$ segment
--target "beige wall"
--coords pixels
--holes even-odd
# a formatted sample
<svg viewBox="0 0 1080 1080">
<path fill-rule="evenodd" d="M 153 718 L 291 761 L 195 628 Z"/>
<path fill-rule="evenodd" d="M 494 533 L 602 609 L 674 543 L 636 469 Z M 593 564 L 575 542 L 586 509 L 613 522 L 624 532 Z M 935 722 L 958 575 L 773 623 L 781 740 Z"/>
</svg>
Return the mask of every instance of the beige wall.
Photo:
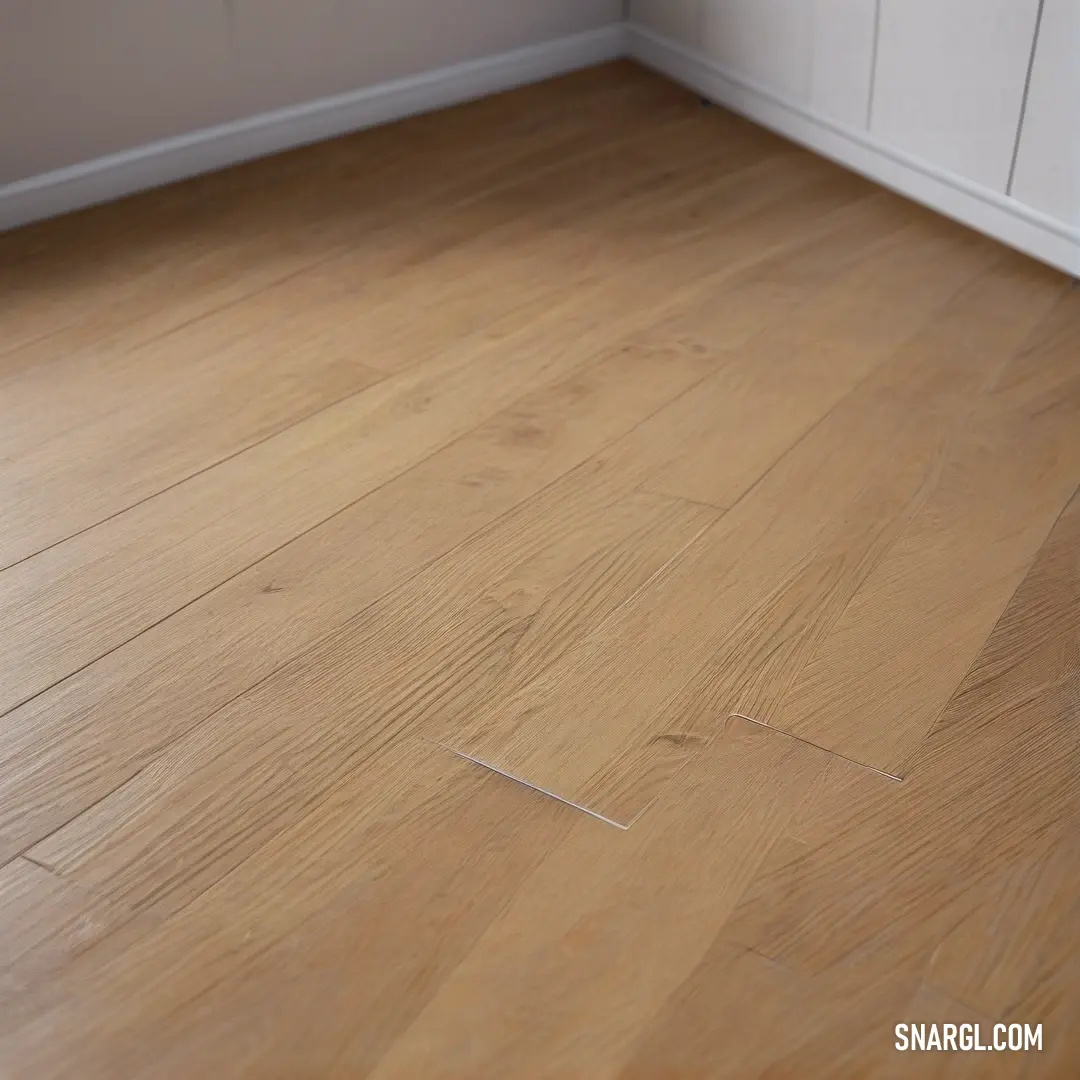
<svg viewBox="0 0 1080 1080">
<path fill-rule="evenodd" d="M 629 14 L 630 20 L 673 39 L 695 47 L 701 47 L 703 0 L 631 0 Z"/>
<path fill-rule="evenodd" d="M 212 125 L 606 25 L 621 18 L 621 0 L 0 0 L 0 184 Z"/>
</svg>

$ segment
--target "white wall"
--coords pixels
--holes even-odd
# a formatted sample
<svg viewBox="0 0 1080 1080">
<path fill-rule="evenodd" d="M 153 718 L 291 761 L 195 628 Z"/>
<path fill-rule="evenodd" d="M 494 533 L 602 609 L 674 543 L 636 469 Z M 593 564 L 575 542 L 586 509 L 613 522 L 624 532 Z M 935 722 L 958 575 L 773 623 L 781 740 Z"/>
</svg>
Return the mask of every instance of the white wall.
<svg viewBox="0 0 1080 1080">
<path fill-rule="evenodd" d="M 621 18 L 621 0 L 0 0 L 0 185 L 201 128 L 607 25 Z"/>
</svg>

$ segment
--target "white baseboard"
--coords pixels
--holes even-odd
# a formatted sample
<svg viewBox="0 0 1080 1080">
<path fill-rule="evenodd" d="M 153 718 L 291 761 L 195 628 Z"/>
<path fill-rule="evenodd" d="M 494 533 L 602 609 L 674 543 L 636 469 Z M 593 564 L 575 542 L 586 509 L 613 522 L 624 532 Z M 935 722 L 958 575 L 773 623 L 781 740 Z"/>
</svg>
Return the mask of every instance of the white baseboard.
<svg viewBox="0 0 1080 1080">
<path fill-rule="evenodd" d="M 266 113 L 143 146 L 23 180 L 0 187 L 0 230 L 8 229 L 277 152 L 521 86 L 626 55 L 626 25 L 613 25 L 340 95 Z"/>
<path fill-rule="evenodd" d="M 1080 231 L 1021 203 L 895 149 L 862 130 L 829 119 L 735 75 L 697 51 L 634 24 L 618 23 L 595 30 L 217 126 L 0 186 L 0 230 L 96 204 L 259 157 L 520 86 L 627 55 L 723 105 L 878 182 L 1051 265 L 1080 278 Z"/>
<path fill-rule="evenodd" d="M 735 75 L 693 49 L 632 24 L 627 27 L 627 45 L 631 57 L 701 94 L 894 190 L 1076 277 L 1080 276 L 1080 230 L 1021 203 L 883 144 L 867 132 L 829 119 Z"/>
</svg>

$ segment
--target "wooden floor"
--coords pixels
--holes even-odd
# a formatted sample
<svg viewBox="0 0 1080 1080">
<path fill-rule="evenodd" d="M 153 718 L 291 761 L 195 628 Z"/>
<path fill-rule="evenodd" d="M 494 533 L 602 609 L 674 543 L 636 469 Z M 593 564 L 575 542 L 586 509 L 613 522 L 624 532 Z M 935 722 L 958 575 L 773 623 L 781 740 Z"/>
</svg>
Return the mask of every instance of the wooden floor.
<svg viewBox="0 0 1080 1080">
<path fill-rule="evenodd" d="M 27 1080 L 572 1078 L 1077 1077 L 1080 1058 L 1080 308 L 1067 279 L 852 175 L 625 63 L 278 157 L 0 238 L 0 956 L 0 1076 Z M 1042 1053 L 897 1053 L 895 1024 L 927 1023 L 1042 1024 Z"/>
</svg>

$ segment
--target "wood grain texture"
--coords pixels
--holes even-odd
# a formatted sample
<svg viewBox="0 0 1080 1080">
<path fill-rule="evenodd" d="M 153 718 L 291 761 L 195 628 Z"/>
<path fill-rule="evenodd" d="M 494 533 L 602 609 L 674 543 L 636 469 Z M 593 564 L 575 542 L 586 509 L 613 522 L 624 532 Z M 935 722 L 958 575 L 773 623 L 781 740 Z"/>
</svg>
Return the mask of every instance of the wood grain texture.
<svg viewBox="0 0 1080 1080">
<path fill-rule="evenodd" d="M 346 625 L 341 632 L 288 665 L 181 738 L 128 783 L 30 850 L 33 859 L 138 909 L 172 910 L 227 872 L 256 847 L 298 817 L 380 747 L 429 718 L 468 715 L 495 689 L 515 686 L 539 672 L 624 602 L 717 516 L 713 510 L 645 494 L 598 500 L 598 486 L 571 479 L 553 486 L 465 544 L 454 557 L 441 560 Z M 207 789 L 221 790 L 213 807 L 205 802 Z M 332 691 L 325 675 L 332 658 Z"/>
<path fill-rule="evenodd" d="M 1029 320 L 1012 307 L 1023 300 L 1020 289 L 1003 293 L 984 323 L 986 337 L 967 334 L 965 344 L 986 361 L 998 347 L 1017 354 L 990 384 L 946 454 L 933 487 L 891 550 L 872 571 L 826 636 L 812 648 L 795 678 L 779 674 L 777 656 L 754 677 L 766 692 L 740 695 L 736 711 L 764 720 L 843 755 L 901 776 L 981 647 L 1074 489 L 1080 466 L 1080 374 L 1067 358 L 1080 356 L 1080 305 L 1067 295 L 1040 327 L 1037 338 L 1017 348 Z"/>
<path fill-rule="evenodd" d="M 925 977 L 926 983 L 992 1017 L 1012 1016 L 1038 986 L 1044 965 L 1076 964 L 1075 948 L 1061 945 L 1071 920 L 1075 926 L 1077 911 L 1076 883 L 1080 876 L 1080 831 L 1075 820 L 1068 820 L 1038 839 L 1028 852 L 1000 871 L 974 906 L 935 951 Z"/>
<path fill-rule="evenodd" d="M 919 985 L 917 971 L 911 964 L 893 971 L 877 963 L 854 963 L 833 977 L 808 978 L 720 937 L 642 1038 L 630 1061 L 616 1074 L 620 1080 L 640 1080 L 660 1076 L 704 1080 L 708 1077 L 825 1077 L 922 1078 L 1016 1078 L 1022 1076 L 1025 1055 L 911 1053 L 898 1053 L 893 1045 L 895 1023 L 981 1024 L 981 1041 L 989 1041 L 994 1022 L 964 1005 Z"/>
<path fill-rule="evenodd" d="M 13 707 L 148 628 L 218 584 L 407 470 L 523 395 L 572 373 L 606 348 L 684 300 L 684 291 L 698 290 L 699 297 L 727 277 L 827 228 L 828 214 L 867 194 L 865 182 L 824 178 L 797 201 L 763 193 L 757 176 L 747 179 L 744 197 L 719 201 L 715 219 L 702 214 L 682 243 L 625 266 L 626 272 L 571 291 L 516 332 L 490 341 L 456 340 L 440 354 L 340 402 L 110 520 L 13 567 L 0 578 L 0 612 L 18 631 L 4 651 L 0 709 Z M 726 245 L 716 247 L 711 229 L 733 218 Z M 65 640 L 56 641 L 54 612 L 62 611 Z M 48 623 L 54 639 L 46 645 L 41 631 Z"/>
<path fill-rule="evenodd" d="M 862 267 L 838 282 L 835 303 L 825 296 L 806 316 L 817 340 L 833 344 L 828 365 L 810 365 L 810 376 L 826 383 L 828 397 L 818 403 L 826 418 L 801 442 L 807 420 L 801 406 L 794 413 L 786 442 L 797 444 L 738 505 L 623 609 L 618 620 L 608 624 L 513 698 L 492 700 L 448 746 L 626 825 L 633 820 L 674 768 L 670 746 L 695 747 L 722 716 L 737 710 L 740 682 L 769 665 L 770 686 L 782 679 L 782 664 L 799 655 L 800 642 L 828 627 L 926 498 L 944 452 L 991 372 L 1007 358 L 1061 290 L 1055 280 L 1025 281 L 1011 291 L 1018 306 L 1004 328 L 989 321 L 974 331 L 970 315 L 992 308 L 1016 276 L 1009 263 L 960 293 L 935 320 L 916 298 L 890 334 L 879 316 L 875 351 L 857 333 L 850 311 L 862 304 L 898 306 Z M 766 398 L 772 388 L 798 379 L 788 367 L 800 319 L 760 337 L 740 353 L 738 375 Z M 731 416 L 716 419 L 736 442 L 755 437 L 754 413 L 729 391 L 714 398 L 733 402 Z M 960 285 L 979 263 L 970 252 L 957 268 L 939 261 L 940 270 Z M 927 289 L 927 270 L 918 259 L 910 265 L 911 279 Z M 726 381 L 723 368 L 693 392 L 695 397 Z M 633 678 L 645 657 L 654 676 L 644 688 Z M 932 326 L 903 349 L 904 341 L 928 318 Z M 718 466 L 724 486 L 733 483 L 727 459 Z M 771 450 L 778 443 L 778 424 L 763 436 Z M 737 488 L 749 487 L 756 477 L 753 471 L 738 478 Z M 827 470 L 831 480 L 827 493 L 814 480 Z M 858 387 L 830 413 L 828 407 L 856 383 Z M 753 426 L 740 432 L 737 417 L 749 414 Z M 978 332 L 970 352 L 956 346 Z M 699 463 L 701 475 L 709 477 L 708 460 Z"/>
<path fill-rule="evenodd" d="M 696 508 L 655 532 L 650 524 L 653 499 L 619 497 L 647 474 L 648 464 L 619 446 L 559 482 L 353 620 L 327 642 L 237 702 L 166 754 L 168 778 L 155 768 L 34 850 L 35 856 L 83 881 L 113 879 L 120 888 L 116 859 L 132 867 L 133 879 L 122 886 L 132 903 L 178 904 L 207 874 L 223 873 L 264 830 L 276 827 L 304 799 L 335 780 L 343 762 L 326 759 L 308 739 L 313 729 L 294 725 L 297 709 L 320 717 L 314 728 L 343 725 L 343 742 L 362 755 L 419 714 L 424 732 L 443 738 L 466 716 L 504 698 L 542 671 L 626 601 L 717 516 Z M 238 770 L 224 786 L 236 801 L 236 812 L 216 808 L 228 834 L 187 825 L 187 835 L 163 846 L 160 830 L 185 813 L 203 776 L 192 777 L 188 763 L 204 757 L 215 742 L 221 749 L 213 769 Z M 275 778 L 252 768 L 253 746 L 268 737 L 273 715 L 283 724 L 279 752 L 291 761 L 292 771 Z M 140 854 L 156 849 L 175 859 L 180 844 L 193 873 L 170 885 L 166 900 L 150 885 L 159 871 Z M 654 794 L 699 740 L 665 741 L 662 765 L 637 792 Z M 631 351 L 603 365 L 614 380 L 635 356 Z M 57 777 L 37 771 L 39 791 L 56 784 Z M 258 787 L 263 797 L 252 807 L 243 792 Z M 638 351 L 642 366 L 658 361 L 655 352 Z M 95 780 L 115 783 L 121 770 L 113 768 Z M 313 689 L 312 682 L 337 687 L 332 697 Z M 210 870 L 201 865 L 203 851 L 215 852 Z M 232 733 L 222 744 L 222 725 Z M 152 792 L 148 804 L 131 813 Z"/>
<path fill-rule="evenodd" d="M 57 1025 L 82 1045 L 82 1075 L 188 1077 L 203 1067 L 220 1076 L 331 1074 L 336 1061 L 348 1065 L 344 1075 L 364 1075 L 402 1032 L 551 848 L 582 821 L 576 811 L 476 768 L 420 740 L 402 740 L 359 769 L 303 822 L 277 836 L 270 844 L 156 930 L 138 935 L 108 966 L 78 959 L 36 996 L 34 1021 L 10 1026 L 0 1020 L 0 1061 L 19 1061 L 37 1077 L 62 1076 L 68 1070 L 67 1039 L 56 1041 Z M 127 1007 L 135 993 L 141 1001 L 135 1025 Z M 144 1023 L 152 1024 L 158 1036 L 147 1041 Z"/>
<path fill-rule="evenodd" d="M 811 238 L 731 278 L 730 320 L 721 339 L 714 327 L 689 347 L 686 338 L 643 335 L 563 382 L 520 400 L 473 432 L 87 668 L 11 713 L 0 738 L 8 770 L 0 789 L 0 850 L 20 851 L 131 777 L 175 738 L 423 566 L 539 489 L 699 381 L 714 367 L 718 353 L 752 337 L 786 309 L 808 301 L 831 280 L 830 269 L 872 255 L 906 218 L 875 200 L 859 200 L 806 231 Z M 647 424 L 619 443 L 603 478 L 591 485 L 592 498 L 609 499 L 643 481 L 656 466 L 658 447 L 673 448 L 695 432 L 665 417 L 663 430 Z M 700 311 L 696 286 L 675 297 L 676 304 Z M 449 567 L 424 579 L 437 581 L 455 571 Z M 354 543 L 358 530 L 367 538 L 363 548 Z M 214 679 L 198 677 L 211 666 Z"/>
<path fill-rule="evenodd" d="M 132 912 L 122 906 L 104 902 L 42 867 L 18 857 L 0 869 L 0 904 L 4 913 L 0 928 L 0 942 L 3 952 L 3 971 L 0 977 L 0 997 L 4 1011 L 9 1017 L 20 1008 L 22 999 L 40 985 L 64 971 L 82 955 L 100 951 L 105 942 L 113 943 L 131 929 Z"/>
<path fill-rule="evenodd" d="M 17 633 L 5 651 L 1 705 L 11 707 L 113 648 L 415 465 L 528 392 L 566 376 L 595 355 L 607 333 L 601 331 L 596 341 L 564 338 L 567 319 L 552 316 L 514 340 L 514 365 L 502 365 L 499 350 L 460 349 L 457 360 L 447 356 L 382 382 L 315 415 L 272 438 L 103 524 L 14 567 L 0 578 L 0 606 Z M 66 640 L 47 642 L 41 631 L 58 614 L 63 620 Z M 81 599 L 71 585 L 80 581 Z"/>
<path fill-rule="evenodd" d="M 208 177 L 0 238 L 0 701 L 0 1076 L 149 1080 L 396 1077 L 650 1080 L 941 1076 L 1073 1080 L 1080 990 L 1080 740 L 1080 309 L 1063 279 L 628 65 L 619 64 Z M 897 1054 L 895 1024 L 1042 1023 L 1042 1054 Z M 523 784 L 447 749 L 485 748 Z M 606 816 L 602 822 L 530 783 Z"/>
<path fill-rule="evenodd" d="M 569 281 L 594 282 L 622 256 L 616 245 L 599 243 L 601 229 L 632 250 L 659 210 L 668 244 L 677 243 L 689 223 L 672 219 L 681 197 L 684 219 L 699 209 L 704 178 L 712 180 L 711 200 L 743 171 L 746 193 L 757 202 L 815 177 L 794 154 L 766 146 L 737 129 L 723 140 L 700 139 L 701 125 L 685 118 L 633 138 L 609 136 L 585 159 L 525 178 L 482 204 L 482 211 L 447 214 L 457 236 L 447 235 L 441 252 L 430 233 L 425 237 L 435 254 L 419 260 L 415 243 L 363 244 L 350 253 L 156 339 L 149 346 L 85 350 L 48 364 L 38 364 L 5 383 L 0 451 L 14 460 L 0 468 L 0 492 L 16 517 L 0 551 L 4 562 L 16 561 L 88 527 L 360 389 L 382 372 L 413 366 L 468 336 L 501 337 L 563 297 Z M 101 455 L 100 446 L 118 426 L 128 434 L 112 459 Z M 439 319 L 414 319 L 424 307 L 440 311 Z M 670 170 L 672 155 L 687 164 L 681 171 Z M 320 390 L 320 396 L 308 401 L 303 389 Z M 184 431 L 197 423 L 198 439 Z"/>
<path fill-rule="evenodd" d="M 1075 714 L 1080 674 L 1080 637 L 1075 616 L 1080 604 L 1080 500 L 1073 501 L 926 745 L 911 775 L 900 785 L 834 757 L 713 946 L 642 1038 L 632 1061 L 619 1075 L 754 1076 L 981 1076 L 1067 1077 L 1076 1044 L 1072 1025 L 1062 1016 L 1080 1000 L 1080 974 L 1075 951 L 1077 792 L 1074 780 L 1080 746 L 1068 717 Z M 892 1027 L 896 1022 L 981 1023 L 985 1042 L 994 1022 L 1043 1023 L 1044 1053 L 1023 1055 L 899 1055 L 892 1049 Z"/>
<path fill-rule="evenodd" d="M 533 197 L 534 220 L 521 222 L 512 199 L 499 213 L 512 218 L 514 232 L 500 227 L 496 214 L 474 241 L 454 244 L 448 252 L 423 262 L 421 272 L 393 268 L 402 258 L 399 246 L 363 245 L 352 256 L 301 275 L 136 349 L 99 350 L 36 366 L 5 384 L 2 448 L 14 460 L 0 468 L 0 492 L 15 517 L 0 553 L 5 564 L 36 553 L 234 454 L 374 382 L 379 371 L 419 362 L 482 327 L 491 336 L 508 333 L 507 315 L 534 316 L 545 296 L 552 304 L 557 262 L 573 252 L 580 281 L 592 280 L 604 267 L 584 229 L 574 233 L 575 218 L 573 193 L 553 176 L 523 182 L 522 203 Z M 566 168 L 568 177 L 584 171 L 588 185 L 575 188 L 578 203 L 601 205 L 610 197 L 628 215 L 634 198 L 619 199 L 620 189 L 640 185 L 659 206 L 674 192 L 648 180 L 671 152 L 687 153 L 693 133 L 684 125 L 677 142 L 662 136 L 643 153 L 621 144 L 619 153 L 597 151 L 601 169 Z M 111 458 L 99 451 L 118 427 L 127 435 Z M 411 316 L 426 303 L 445 313 L 441 319 L 417 321 Z M 563 245 L 528 243 L 545 225 Z M 434 293 L 431 272 L 455 285 Z M 692 170 L 677 182 L 697 192 Z M 503 244 L 501 259 L 485 257 Z M 641 167 L 627 170 L 623 154 Z"/>
<path fill-rule="evenodd" d="M 773 838 L 782 832 L 789 816 L 828 758 L 824 752 L 734 718 L 711 746 L 678 775 L 648 814 L 628 832 L 600 831 L 583 821 L 540 867 L 372 1075 L 381 1079 L 420 1076 L 605 1076 L 630 1051 L 639 1026 L 663 1005 L 719 930 Z M 473 1039 L 466 1017 L 484 1015 L 488 1037 Z"/>
<path fill-rule="evenodd" d="M 919 752 L 901 786 L 853 766 L 822 795 L 814 812 L 817 824 L 802 835 L 806 848 L 762 877 L 747 893 L 729 931 L 744 943 L 773 958 L 810 972 L 826 970 L 857 951 L 903 943 L 905 948 L 938 943 L 942 918 L 950 932 L 973 903 L 994 901 L 1004 872 L 1025 874 L 1023 867 L 1046 850 L 1047 831 L 1075 829 L 1078 798 L 1074 772 L 1080 760 L 1080 739 L 1073 723 L 1080 675 L 1080 633 L 1075 615 L 1080 598 L 1080 499 L 1073 499 L 980 655 Z M 972 1003 L 990 1006 L 991 998 Z"/>
<path fill-rule="evenodd" d="M 443 450 L 108 655 L 7 715 L 0 731 L 0 853 L 16 853 L 51 832 L 135 775 L 171 742 L 422 570 L 635 426 L 671 398 L 701 380 L 712 366 L 710 357 L 621 348 L 561 382 L 524 397 Z M 429 574 L 427 581 L 447 581 L 441 573 Z"/>
<path fill-rule="evenodd" d="M 597 147 L 597 130 L 630 132 L 659 118 L 692 115 L 696 104 L 683 92 L 626 64 L 609 66 L 602 72 L 582 72 L 542 88 L 532 87 L 309 148 L 194 179 L 70 217 L 62 223 L 39 223 L 0 237 L 4 325 L 0 346 L 4 372 L 59 358 L 80 347 L 144 342 L 242 299 L 330 257 L 347 254 L 351 241 L 373 231 L 389 209 L 407 211 L 410 223 L 437 223 L 449 208 L 482 199 L 484 194 Z M 168 306 L 159 303 L 163 288 L 174 298 Z M 384 238 L 401 231 L 399 224 L 380 232 Z"/>
</svg>

